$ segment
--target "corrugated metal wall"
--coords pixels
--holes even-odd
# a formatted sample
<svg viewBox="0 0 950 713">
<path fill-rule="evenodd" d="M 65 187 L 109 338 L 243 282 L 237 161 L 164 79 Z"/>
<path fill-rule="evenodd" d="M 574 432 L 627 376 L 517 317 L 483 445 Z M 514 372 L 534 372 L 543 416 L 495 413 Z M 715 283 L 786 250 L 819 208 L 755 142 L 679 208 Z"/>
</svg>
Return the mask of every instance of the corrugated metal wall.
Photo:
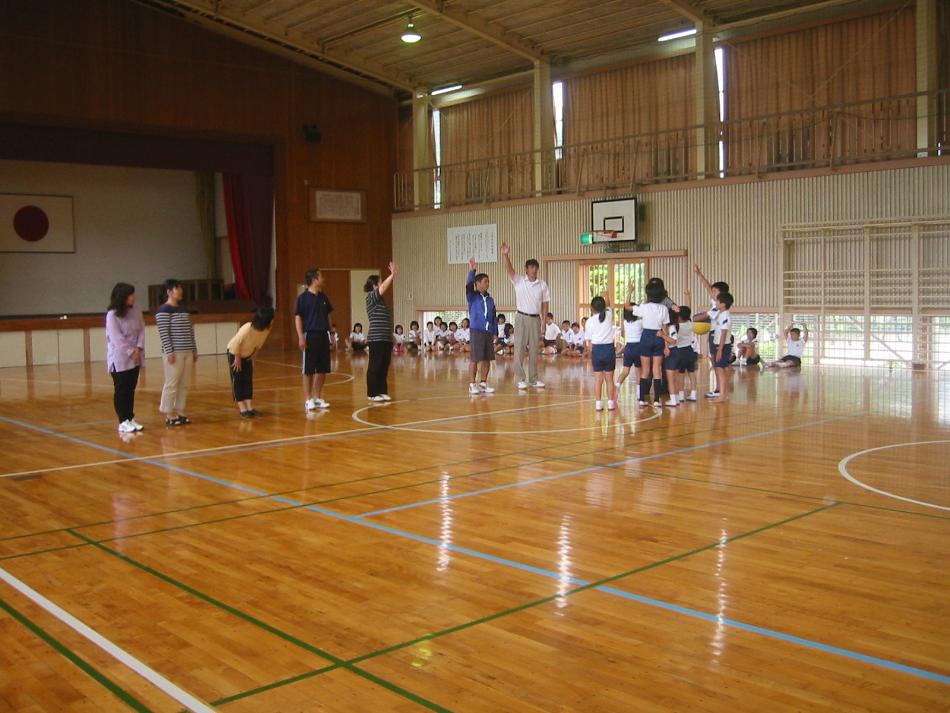
<svg viewBox="0 0 950 713">
<path fill-rule="evenodd" d="M 646 210 L 640 238 L 655 250 L 688 250 L 688 266 L 697 261 L 712 280 L 725 279 L 731 286 L 739 307 L 766 307 L 778 310 L 781 300 L 781 227 L 792 224 L 921 216 L 936 216 L 950 214 L 950 163 L 903 169 L 697 187 L 646 192 L 639 197 Z M 440 213 L 420 216 L 400 215 L 393 217 L 393 253 L 402 270 L 394 288 L 397 321 L 407 322 L 421 307 L 462 305 L 466 266 L 447 264 L 447 227 L 497 223 L 499 239 L 510 242 L 516 269 L 530 256 L 540 259 L 567 254 L 603 255 L 601 246 L 580 247 L 577 236 L 590 228 L 590 199 L 578 199 Z M 574 311 L 577 300 L 574 263 L 558 263 L 544 276 L 552 288 L 552 305 L 558 318 Z M 657 260 L 650 266 L 650 275 L 663 277 L 672 295 L 679 300 L 685 287 L 683 260 Z M 495 299 L 507 308 L 513 304 L 513 292 L 500 263 L 481 266 L 492 277 Z M 703 301 L 702 287 L 692 275 L 689 285 L 696 305 Z M 895 254 L 893 259 L 903 261 L 906 257 Z M 889 256 L 874 256 L 876 261 Z"/>
</svg>

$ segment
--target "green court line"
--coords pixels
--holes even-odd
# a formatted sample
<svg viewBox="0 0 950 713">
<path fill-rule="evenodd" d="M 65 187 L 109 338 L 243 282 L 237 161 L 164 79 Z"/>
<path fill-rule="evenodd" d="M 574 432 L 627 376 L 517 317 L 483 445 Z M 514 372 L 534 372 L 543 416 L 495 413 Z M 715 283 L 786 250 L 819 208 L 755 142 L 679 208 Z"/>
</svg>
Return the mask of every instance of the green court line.
<svg viewBox="0 0 950 713">
<path fill-rule="evenodd" d="M 0 607 L 21 624 L 52 648 L 113 694 L 129 707 L 141 713 L 152 713 L 152 710 L 145 705 L 62 643 L 0 597 Z"/>
<path fill-rule="evenodd" d="M 420 467 L 408 470 L 319 485 L 303 488 L 241 498 L 129 517 L 24 534 L 0 538 L 0 542 L 47 534 L 52 534 L 118 523 L 230 504 L 263 499 L 284 495 L 307 492 L 314 490 L 409 474 L 432 468 L 445 467 L 465 464 L 523 453 L 523 448 L 515 451 L 504 452 L 482 457 Z M 652 445 L 709 432 L 714 429 L 699 429 L 689 432 L 668 435 L 650 442 Z M 577 456 L 594 454 L 601 451 L 595 450 L 570 456 L 560 456 L 544 457 L 523 466 L 537 465 L 555 460 L 575 461 Z M 494 469 L 457 476 L 449 476 L 450 479 L 462 479 L 512 467 L 505 466 Z M 661 423 L 639 430 L 637 435 L 661 431 Z M 560 444 L 539 449 L 544 450 L 589 442 L 590 438 L 566 444 Z M 442 481 L 438 479 L 400 487 L 413 487 L 413 485 L 424 485 Z M 330 499 L 307 503 L 311 505 L 332 502 L 338 499 Z M 758 419 L 736 422 L 739 426 L 758 422 Z M 624 446 L 618 446 L 613 450 L 624 451 Z M 386 490 L 367 493 L 366 495 L 382 493 Z M 31 553 L 24 553 L 9 558 L 24 556 Z M 258 514 L 263 514 L 270 511 L 262 511 Z"/>
<path fill-rule="evenodd" d="M 434 464 L 407 470 L 312 486 L 308 488 L 300 488 L 198 505 L 123 518 L 70 526 L 0 538 L 0 542 L 34 536 L 66 532 L 70 529 L 81 529 L 142 519 L 224 505 L 312 491 L 324 488 L 340 486 L 401 475 L 406 475 L 432 468 L 447 467 L 466 464 L 523 453 L 523 449 L 497 453 L 492 455 Z M 712 431 L 713 429 L 691 431 L 675 435 L 671 434 L 650 442 L 655 444 Z M 544 447 L 538 451 L 590 442 L 590 438 Z M 537 461 L 523 465 L 535 465 L 553 460 L 570 460 L 571 456 L 544 457 Z M 661 431 L 661 421 L 638 432 L 637 435 Z M 734 421 L 738 425 L 745 425 L 751 423 L 759 423 L 758 419 L 744 421 Z M 601 451 L 595 450 L 574 455 L 590 455 Z M 451 476 L 455 478 L 469 477 L 480 473 L 474 473 L 464 476 Z M 623 446 L 618 446 L 617 450 L 623 450 Z M 209 457 L 218 454 L 210 453 Z"/>
<path fill-rule="evenodd" d="M 291 684 L 299 682 L 316 676 L 325 673 L 342 668 L 342 664 L 335 664 L 333 665 L 309 671 L 264 685 L 210 702 L 212 706 L 220 706 Z"/>
<path fill-rule="evenodd" d="M 449 709 L 443 707 L 393 683 L 362 670 L 325 650 L 307 642 L 239 609 L 221 601 L 147 565 L 91 539 L 71 529 L 67 529 L 71 535 L 175 587 L 294 645 L 329 661 L 335 665 L 387 689 L 405 698 L 434 711 L 441 713 L 450 713 Z"/>
<path fill-rule="evenodd" d="M 722 540 L 717 540 L 709 544 L 610 576 L 570 590 L 564 593 L 541 598 L 492 614 L 362 655 L 345 661 L 343 665 L 350 666 L 418 644 L 449 635 L 489 622 L 617 581 L 621 579 L 699 554 L 716 548 L 811 516 L 838 506 L 837 502 L 807 512 L 798 514 Z M 332 670 L 339 667 L 333 666 L 316 670 L 241 693 L 214 703 L 221 704 L 252 696 L 261 690 L 270 690 Z"/>
<path fill-rule="evenodd" d="M 80 548 L 87 546 L 87 545 L 80 543 L 49 548 L 2 556 L 0 556 L 0 561 L 4 561 L 59 551 Z"/>
</svg>

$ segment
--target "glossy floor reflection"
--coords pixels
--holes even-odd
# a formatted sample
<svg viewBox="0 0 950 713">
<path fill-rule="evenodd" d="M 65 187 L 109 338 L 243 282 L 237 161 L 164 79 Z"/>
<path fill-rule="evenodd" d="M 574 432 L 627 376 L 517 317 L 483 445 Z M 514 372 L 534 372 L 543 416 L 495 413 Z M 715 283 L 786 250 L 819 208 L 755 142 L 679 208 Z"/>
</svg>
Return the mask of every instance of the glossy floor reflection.
<svg viewBox="0 0 950 713">
<path fill-rule="evenodd" d="M 150 361 L 139 384 L 137 416 L 147 430 L 124 440 L 114 429 L 111 381 L 100 364 L 0 370 L 0 668 L 0 711 L 182 710 L 181 691 L 210 708 L 237 711 L 923 711 L 950 710 L 950 567 L 950 373 L 808 367 L 799 374 L 735 370 L 735 401 L 722 407 L 703 402 L 662 410 L 638 408 L 627 383 L 617 413 L 595 413 L 586 363 L 550 357 L 543 367 L 546 390 L 516 390 L 510 360 L 497 363 L 495 395 L 469 397 L 464 357 L 395 357 L 390 404 L 370 404 L 364 396 L 366 357 L 338 356 L 326 393 L 330 411 L 305 414 L 295 354 L 258 361 L 255 406 L 265 417 L 242 421 L 230 402 L 225 360 L 208 356 L 198 362 L 189 407 L 192 426 L 167 429 L 156 409 L 163 373 Z M 40 594 L 103 637 L 96 643 L 53 614 Z M 132 670 L 132 657 L 157 674 L 152 679 Z M 105 652 L 103 640 L 123 649 L 126 659 Z"/>
</svg>

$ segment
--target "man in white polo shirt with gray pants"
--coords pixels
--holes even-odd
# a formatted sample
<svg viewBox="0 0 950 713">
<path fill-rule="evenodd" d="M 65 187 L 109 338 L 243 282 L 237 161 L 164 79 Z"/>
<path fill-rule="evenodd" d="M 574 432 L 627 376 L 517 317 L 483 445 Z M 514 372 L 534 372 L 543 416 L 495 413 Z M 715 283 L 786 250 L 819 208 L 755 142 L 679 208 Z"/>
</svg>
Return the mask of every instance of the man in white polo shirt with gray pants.
<svg viewBox="0 0 950 713">
<path fill-rule="evenodd" d="M 549 311 L 550 293 L 547 283 L 538 278 L 539 264 L 536 259 L 528 259 L 525 264 L 525 274 L 517 275 L 510 260 L 510 248 L 506 243 L 502 243 L 501 248 L 506 270 L 515 290 L 516 296 L 516 306 L 514 358 L 518 389 L 526 389 L 530 386 L 543 389 L 545 385 L 538 377 L 537 368 L 538 358 L 544 327 L 544 316 Z M 526 347 L 529 355 L 527 377 L 522 363 L 524 358 Z"/>
</svg>

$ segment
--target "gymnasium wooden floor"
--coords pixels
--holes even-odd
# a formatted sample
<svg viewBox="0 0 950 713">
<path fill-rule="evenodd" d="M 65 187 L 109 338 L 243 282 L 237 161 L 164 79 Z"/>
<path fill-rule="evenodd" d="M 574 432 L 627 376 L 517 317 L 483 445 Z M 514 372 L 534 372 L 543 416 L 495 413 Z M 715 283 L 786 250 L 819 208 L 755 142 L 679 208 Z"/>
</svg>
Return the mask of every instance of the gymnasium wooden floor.
<svg viewBox="0 0 950 713">
<path fill-rule="evenodd" d="M 295 354 L 258 362 L 256 384 L 261 420 L 242 421 L 231 407 L 224 357 L 200 358 L 189 410 L 193 426 L 167 430 L 156 413 L 162 368 L 151 360 L 138 390 L 138 415 L 147 430 L 124 442 L 115 431 L 111 383 L 102 365 L 0 370 L 0 711 L 256 711 L 701 711 L 950 711 L 950 374 L 807 367 L 803 373 L 737 373 L 735 402 L 718 408 L 704 402 L 670 410 L 636 409 L 627 391 L 617 414 L 595 415 L 582 362 L 547 362 L 542 372 L 549 389 L 518 394 L 505 360 L 497 367 L 498 394 L 474 398 L 467 396 L 464 357 L 395 358 L 392 404 L 367 406 L 364 357 L 340 356 L 327 390 L 330 412 L 304 415 Z"/>
</svg>

